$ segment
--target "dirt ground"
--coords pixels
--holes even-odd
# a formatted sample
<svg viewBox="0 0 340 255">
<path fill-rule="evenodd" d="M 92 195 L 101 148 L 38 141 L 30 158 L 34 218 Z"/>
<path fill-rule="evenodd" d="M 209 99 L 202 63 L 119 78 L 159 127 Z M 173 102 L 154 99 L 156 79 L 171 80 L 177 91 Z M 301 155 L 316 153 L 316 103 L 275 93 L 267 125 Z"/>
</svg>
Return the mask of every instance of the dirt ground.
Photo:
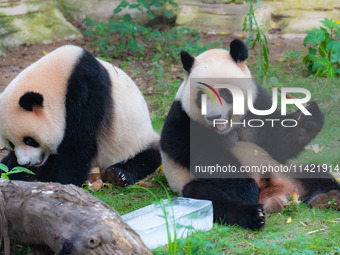
<svg viewBox="0 0 340 255">
<path fill-rule="evenodd" d="M 27 66 L 41 58 L 44 54 L 44 52 L 50 52 L 60 46 L 70 44 L 81 46 L 95 55 L 98 53 L 90 47 L 90 43 L 85 36 L 83 39 L 71 40 L 66 40 L 49 44 L 42 44 L 42 43 L 31 45 L 24 45 L 13 48 L 8 48 L 5 56 L 0 56 L 0 92 L 9 84 L 11 80 L 15 78 L 19 72 L 26 68 Z M 283 51 L 292 50 L 297 50 L 301 51 L 303 48 L 302 41 L 303 43 L 303 35 L 279 35 L 275 34 L 270 36 L 270 43 L 269 47 L 270 51 L 270 64 L 272 65 L 276 62 L 284 59 Z M 203 37 L 203 42 L 212 42 L 221 38 L 223 39 L 223 44 L 227 49 L 231 40 L 236 37 L 232 35 L 209 35 L 205 34 Z M 249 59 L 248 64 L 252 64 L 255 60 L 255 57 Z M 249 50 L 253 56 L 257 53 L 253 50 Z M 115 60 L 113 64 L 120 65 Z M 146 51 L 145 54 L 149 54 Z"/>
</svg>

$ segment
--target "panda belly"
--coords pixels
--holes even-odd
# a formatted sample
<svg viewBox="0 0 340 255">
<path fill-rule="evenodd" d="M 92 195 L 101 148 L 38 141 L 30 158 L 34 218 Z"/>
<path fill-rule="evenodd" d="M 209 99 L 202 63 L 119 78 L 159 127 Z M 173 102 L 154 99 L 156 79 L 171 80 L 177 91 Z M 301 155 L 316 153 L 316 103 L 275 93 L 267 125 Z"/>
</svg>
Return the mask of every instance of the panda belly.
<svg viewBox="0 0 340 255">
<path fill-rule="evenodd" d="M 96 163 L 102 170 L 114 164 L 125 161 L 152 145 L 157 143 L 159 139 L 159 135 L 153 130 L 150 119 L 147 105 L 140 91 L 136 85 L 124 71 L 101 60 L 102 65 L 106 68 L 110 76 L 112 83 L 112 88 L 113 110 L 112 116 L 108 118 L 110 121 L 108 126 L 104 126 L 102 131 L 98 140 L 98 155 L 96 158 Z"/>
<path fill-rule="evenodd" d="M 139 179 L 154 171 L 160 164 L 160 157 L 158 149 L 159 143 L 159 135 L 153 130 L 147 105 L 138 87 L 124 71 L 105 62 L 101 61 L 102 65 L 105 67 L 109 74 L 112 82 L 112 88 L 113 110 L 112 115 L 108 118 L 107 125 L 102 125 L 98 139 L 98 154 L 91 164 L 100 168 L 102 174 L 106 176 L 108 171 L 114 171 L 114 175 L 120 174 L 124 176 L 128 179 L 127 175 L 130 175 L 130 181 L 120 185 L 132 184 Z M 108 180 L 115 182 L 109 178 Z"/>
</svg>

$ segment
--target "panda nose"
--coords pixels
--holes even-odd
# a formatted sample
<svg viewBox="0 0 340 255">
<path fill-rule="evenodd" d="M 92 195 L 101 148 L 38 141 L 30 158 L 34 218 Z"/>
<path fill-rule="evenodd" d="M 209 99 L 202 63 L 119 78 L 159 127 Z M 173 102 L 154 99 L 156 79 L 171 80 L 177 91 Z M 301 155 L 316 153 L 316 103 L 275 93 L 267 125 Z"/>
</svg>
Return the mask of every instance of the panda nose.
<svg viewBox="0 0 340 255">
<path fill-rule="evenodd" d="M 205 118 L 210 121 L 215 121 L 213 120 L 218 119 L 223 115 L 217 115 L 213 116 L 207 117 Z"/>
</svg>

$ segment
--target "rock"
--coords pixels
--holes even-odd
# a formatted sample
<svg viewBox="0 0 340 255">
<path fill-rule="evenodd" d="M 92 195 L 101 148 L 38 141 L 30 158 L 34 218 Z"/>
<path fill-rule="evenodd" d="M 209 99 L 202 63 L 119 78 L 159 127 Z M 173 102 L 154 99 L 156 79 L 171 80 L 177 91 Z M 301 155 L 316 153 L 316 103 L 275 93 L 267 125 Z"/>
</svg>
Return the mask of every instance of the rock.
<svg viewBox="0 0 340 255">
<path fill-rule="evenodd" d="M 97 23 L 100 22 L 105 22 L 111 18 L 118 19 L 122 19 L 124 15 L 128 13 L 132 16 L 133 20 L 139 23 L 147 22 L 147 16 L 136 8 L 132 9 L 127 8 L 123 8 L 121 12 L 114 14 L 113 11 L 120 4 L 122 0 L 57 0 L 59 8 L 63 13 L 67 17 L 72 20 L 75 19 L 84 19 L 85 17 L 89 17 Z M 162 11 L 162 8 L 152 8 L 155 13 L 160 15 Z M 130 3 L 134 3 L 138 0 L 124 0 Z"/>
<path fill-rule="evenodd" d="M 260 0 L 261 6 L 255 10 L 257 21 L 266 32 L 273 29 L 278 29 L 284 33 L 303 33 L 307 30 L 321 26 L 320 22 L 325 18 L 330 18 L 337 19 L 340 15 L 340 0 L 334 0 L 317 1 L 313 0 L 278 0 L 274 1 L 268 0 L 264 1 Z M 243 1 L 236 1 L 236 4 L 229 1 L 221 0 L 191 0 L 189 1 L 177 1 L 178 7 L 176 24 L 180 26 L 198 29 L 205 32 L 218 33 L 222 32 L 242 34 L 243 22 L 249 10 L 249 6 Z M 255 3 L 254 8 L 258 7 Z"/>
<path fill-rule="evenodd" d="M 217 1 L 210 1 L 206 0 L 204 1 L 178 1 L 179 6 L 177 16 L 176 25 L 186 27 L 197 29 L 201 31 L 209 32 L 214 33 L 223 32 L 227 32 L 236 33 L 241 31 L 244 18 L 244 16 L 247 12 L 249 8 L 246 4 L 239 4 L 233 5 L 222 3 L 217 3 Z"/>
<path fill-rule="evenodd" d="M 313 28 L 317 28 L 323 25 L 319 22 L 326 18 L 328 19 L 332 18 L 335 19 L 340 16 L 340 1 L 330 0 L 321 1 L 307 0 L 303 1 L 299 0 L 285 0 L 283 1 L 278 1 L 272 2 L 268 1 L 264 2 L 265 5 L 269 5 L 272 7 L 271 16 L 271 20 L 267 20 L 267 24 L 269 24 L 271 28 L 276 28 L 280 27 L 284 33 L 302 33 Z"/>
<path fill-rule="evenodd" d="M 58 8 L 56 1 L 29 1 L 31 0 L 15 1 L 7 0 L 0 5 L 0 36 L 1 40 L 0 45 L 0 50 L 6 47 L 16 46 L 25 43 L 30 44 L 38 42 L 49 42 L 66 39 L 81 37 L 81 33 L 70 23 L 66 20 L 64 16 Z"/>
</svg>

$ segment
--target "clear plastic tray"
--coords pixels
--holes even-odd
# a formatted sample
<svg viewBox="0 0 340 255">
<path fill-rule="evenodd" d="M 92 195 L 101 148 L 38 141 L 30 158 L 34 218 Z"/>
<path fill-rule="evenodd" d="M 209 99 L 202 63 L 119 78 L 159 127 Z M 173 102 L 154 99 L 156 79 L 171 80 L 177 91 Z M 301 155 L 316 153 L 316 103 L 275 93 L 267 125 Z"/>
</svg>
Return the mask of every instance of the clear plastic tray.
<svg viewBox="0 0 340 255">
<path fill-rule="evenodd" d="M 163 200 L 167 212 L 168 228 L 172 241 L 174 237 L 174 226 L 176 223 L 176 234 L 177 238 L 184 238 L 193 231 L 200 230 L 207 231 L 211 229 L 213 225 L 213 209 L 211 201 L 194 199 L 189 198 L 177 197 L 178 198 L 167 199 Z M 122 216 L 123 220 L 139 235 L 146 245 L 151 249 L 164 245 L 168 243 L 167 227 L 165 217 L 161 205 L 156 205 L 152 204 Z"/>
</svg>

